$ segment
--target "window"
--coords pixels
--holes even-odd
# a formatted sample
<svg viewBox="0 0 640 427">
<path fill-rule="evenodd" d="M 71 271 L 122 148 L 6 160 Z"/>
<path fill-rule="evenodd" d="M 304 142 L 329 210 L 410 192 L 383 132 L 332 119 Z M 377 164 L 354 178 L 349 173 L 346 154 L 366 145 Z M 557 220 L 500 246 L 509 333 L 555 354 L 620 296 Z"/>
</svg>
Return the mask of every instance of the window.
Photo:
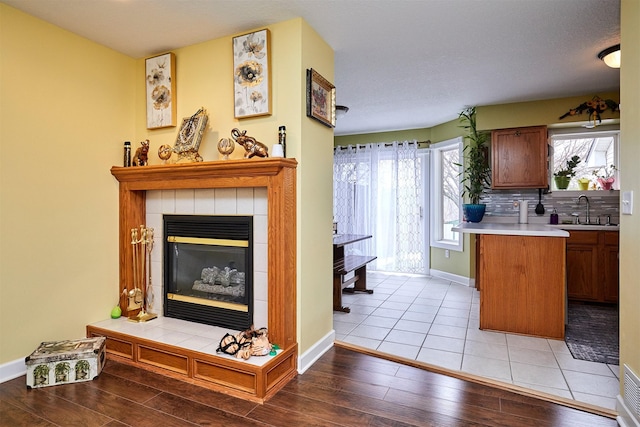
<svg viewBox="0 0 640 427">
<path fill-rule="evenodd" d="M 557 171 L 566 167 L 566 162 L 576 154 L 581 160 L 575 170 L 576 174 L 571 181 L 567 190 L 579 190 L 578 181 L 583 178 L 583 182 L 588 183 L 589 189 L 595 189 L 599 184 L 596 178 L 612 175 L 618 184 L 614 186 L 619 189 L 619 177 L 617 171 L 619 152 L 619 130 L 610 131 L 606 131 L 583 133 L 559 133 L 552 135 L 552 176 Z"/>
<path fill-rule="evenodd" d="M 452 139 L 438 143 L 431 146 L 431 188 L 432 202 L 430 206 L 431 228 L 431 246 L 458 251 L 463 251 L 462 239 L 459 233 L 451 230 L 460 223 L 462 218 L 461 177 L 461 166 L 463 142 L 462 137 Z"/>
</svg>

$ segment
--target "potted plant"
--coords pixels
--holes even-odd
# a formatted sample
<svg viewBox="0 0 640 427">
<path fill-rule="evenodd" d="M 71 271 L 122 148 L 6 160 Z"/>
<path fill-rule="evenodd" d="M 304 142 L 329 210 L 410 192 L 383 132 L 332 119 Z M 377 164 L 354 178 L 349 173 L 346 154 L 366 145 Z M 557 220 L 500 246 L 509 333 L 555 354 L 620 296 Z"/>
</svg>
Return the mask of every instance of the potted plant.
<svg viewBox="0 0 640 427">
<path fill-rule="evenodd" d="M 584 191 L 589 189 L 589 185 L 591 181 L 591 179 L 587 177 L 583 177 L 579 179 L 578 180 L 578 185 L 579 189 Z"/>
<path fill-rule="evenodd" d="M 479 202 L 482 195 L 490 185 L 491 171 L 488 160 L 488 148 L 486 144 L 489 136 L 489 132 L 478 132 L 476 125 L 476 111 L 475 107 L 468 107 L 459 114 L 460 121 L 464 123 L 463 128 L 467 130 L 467 134 L 464 138 L 469 142 L 465 146 L 463 152 L 464 162 L 462 174 L 463 176 L 462 183 L 463 187 L 462 196 L 468 198 L 469 203 L 463 204 L 463 210 L 466 221 L 471 222 L 480 222 L 484 216 L 486 205 Z"/>
<path fill-rule="evenodd" d="M 575 154 L 572 158 L 566 161 L 566 167 L 563 169 L 561 169 L 554 173 L 554 180 L 557 188 L 561 190 L 565 190 L 568 188 L 571 178 L 576 175 L 575 169 L 580 162 L 580 157 Z"/>
<path fill-rule="evenodd" d="M 597 170 L 593 172 L 599 185 L 601 189 L 606 190 L 612 190 L 613 183 L 615 182 L 615 174 L 617 169 L 613 164 L 608 167 L 604 167 L 604 173 L 599 175 Z"/>
</svg>

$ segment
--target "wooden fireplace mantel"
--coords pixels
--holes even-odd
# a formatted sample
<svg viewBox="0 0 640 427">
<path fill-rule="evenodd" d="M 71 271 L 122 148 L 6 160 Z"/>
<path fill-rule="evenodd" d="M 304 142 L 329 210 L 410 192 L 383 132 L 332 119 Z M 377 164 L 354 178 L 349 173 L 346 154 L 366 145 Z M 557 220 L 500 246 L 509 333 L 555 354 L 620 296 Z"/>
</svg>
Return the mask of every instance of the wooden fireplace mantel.
<svg viewBox="0 0 640 427">
<path fill-rule="evenodd" d="M 279 369 L 278 384 L 283 378 L 295 375 L 295 358 L 297 354 L 296 329 L 296 177 L 297 160 L 284 158 L 256 158 L 249 159 L 135 167 L 111 167 L 111 173 L 119 181 L 119 277 L 120 295 L 133 280 L 131 229 L 146 223 L 146 190 L 237 188 L 266 187 L 268 204 L 268 324 L 270 341 L 279 345 L 290 360 L 283 362 Z M 277 387 L 275 383 L 265 387 L 254 396 L 260 400 Z M 128 316 L 126 300 L 122 299 L 120 305 L 124 316 Z M 105 331 L 97 331 L 88 327 L 88 333 L 95 335 Z M 267 373 L 257 372 L 258 376 L 264 375 L 268 384 Z M 109 339 L 106 347 L 109 353 Z M 134 351 L 131 355 L 135 362 Z"/>
</svg>

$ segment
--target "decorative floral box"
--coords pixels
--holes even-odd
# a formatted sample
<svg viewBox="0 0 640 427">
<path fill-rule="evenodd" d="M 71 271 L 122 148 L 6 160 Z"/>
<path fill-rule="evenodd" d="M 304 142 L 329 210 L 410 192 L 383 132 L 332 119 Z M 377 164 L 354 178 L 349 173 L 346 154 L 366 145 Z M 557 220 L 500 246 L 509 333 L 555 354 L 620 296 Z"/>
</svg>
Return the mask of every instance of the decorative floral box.
<svg viewBox="0 0 640 427">
<path fill-rule="evenodd" d="M 85 339 L 48 342 L 44 342 L 29 356 L 25 358 L 27 370 L 26 377 L 27 388 L 35 388 L 93 380 L 99 375 L 106 361 L 105 346 L 106 340 L 105 336 Z"/>
</svg>

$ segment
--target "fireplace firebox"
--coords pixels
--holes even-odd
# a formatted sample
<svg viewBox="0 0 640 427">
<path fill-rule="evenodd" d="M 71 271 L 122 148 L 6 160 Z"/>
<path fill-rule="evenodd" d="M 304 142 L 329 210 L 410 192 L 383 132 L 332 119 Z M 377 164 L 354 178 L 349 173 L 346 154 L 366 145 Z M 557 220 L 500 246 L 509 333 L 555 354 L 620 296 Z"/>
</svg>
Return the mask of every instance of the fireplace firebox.
<svg viewBox="0 0 640 427">
<path fill-rule="evenodd" d="M 237 330 L 249 329 L 253 323 L 253 216 L 195 215 L 164 215 L 164 316 Z"/>
</svg>

